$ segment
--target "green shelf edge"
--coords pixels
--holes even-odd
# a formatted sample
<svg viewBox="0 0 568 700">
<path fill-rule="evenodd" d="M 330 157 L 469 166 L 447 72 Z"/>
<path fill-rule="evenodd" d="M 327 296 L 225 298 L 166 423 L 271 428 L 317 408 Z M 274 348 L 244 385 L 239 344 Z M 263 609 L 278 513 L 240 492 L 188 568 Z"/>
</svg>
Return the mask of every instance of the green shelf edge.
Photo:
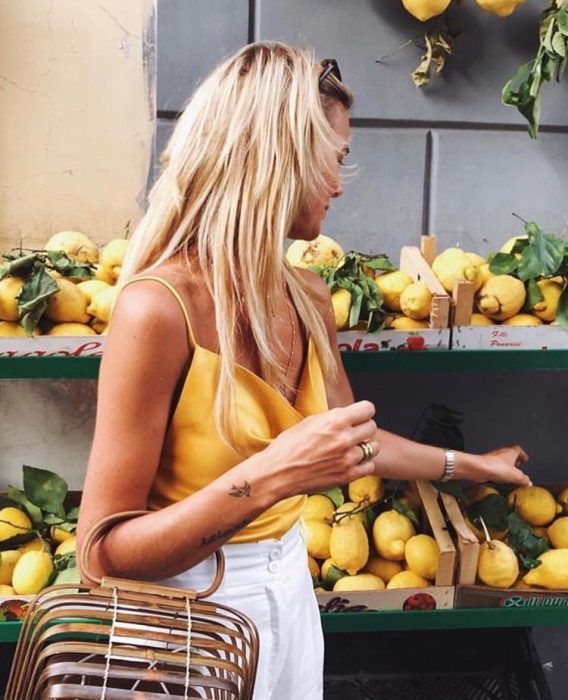
<svg viewBox="0 0 568 700">
<path fill-rule="evenodd" d="M 506 371 L 544 370 L 555 371 L 568 369 L 568 350 L 453 350 L 341 352 L 345 369 L 349 372 L 380 372 L 401 371 L 405 372 L 468 371 Z M 0 357 L 0 379 L 97 379 L 99 371 L 100 357 L 22 357 L 10 358 Z"/>
</svg>

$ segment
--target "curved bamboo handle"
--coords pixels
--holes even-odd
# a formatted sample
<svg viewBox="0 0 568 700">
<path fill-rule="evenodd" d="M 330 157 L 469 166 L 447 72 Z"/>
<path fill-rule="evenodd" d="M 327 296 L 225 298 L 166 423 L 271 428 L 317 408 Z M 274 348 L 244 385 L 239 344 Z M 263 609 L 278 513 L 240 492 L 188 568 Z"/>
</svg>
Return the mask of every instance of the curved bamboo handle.
<svg viewBox="0 0 568 700">
<path fill-rule="evenodd" d="M 89 559 L 92 547 L 115 525 L 121 522 L 151 513 L 153 511 L 141 510 L 118 512 L 107 516 L 94 525 L 87 534 L 79 555 L 80 570 L 83 571 L 86 577 L 97 585 L 101 585 L 103 579 L 95 575 L 90 568 L 89 563 Z M 223 579 L 225 567 L 225 560 L 222 549 L 215 550 L 216 564 L 216 569 L 215 576 L 211 585 L 204 591 L 194 592 L 192 598 L 199 599 L 207 598 L 215 592 L 219 587 Z M 170 591 L 176 589 L 170 589 L 164 586 L 163 588 Z M 150 584 L 151 587 L 158 588 L 154 584 Z"/>
</svg>

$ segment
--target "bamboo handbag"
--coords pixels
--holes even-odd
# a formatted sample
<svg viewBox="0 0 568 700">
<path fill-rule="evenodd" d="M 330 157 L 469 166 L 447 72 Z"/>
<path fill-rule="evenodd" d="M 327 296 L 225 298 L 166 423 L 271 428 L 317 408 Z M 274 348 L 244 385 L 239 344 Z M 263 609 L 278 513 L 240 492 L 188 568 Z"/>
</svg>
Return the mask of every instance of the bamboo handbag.
<svg viewBox="0 0 568 700">
<path fill-rule="evenodd" d="M 213 584 L 205 591 L 184 590 L 117 578 L 97 579 L 88 569 L 88 554 L 94 543 L 117 522 L 145 514 L 147 511 L 131 511 L 107 517 L 90 531 L 80 554 L 82 570 L 99 585 L 61 584 L 44 589 L 31 601 L 24 618 L 4 700 L 146 700 L 204 698 L 224 700 L 250 700 L 253 694 L 259 647 L 258 633 L 253 622 L 243 614 L 227 606 L 204 600 L 217 590 L 224 575 L 224 557 L 220 549 L 216 553 L 217 569 Z"/>
</svg>

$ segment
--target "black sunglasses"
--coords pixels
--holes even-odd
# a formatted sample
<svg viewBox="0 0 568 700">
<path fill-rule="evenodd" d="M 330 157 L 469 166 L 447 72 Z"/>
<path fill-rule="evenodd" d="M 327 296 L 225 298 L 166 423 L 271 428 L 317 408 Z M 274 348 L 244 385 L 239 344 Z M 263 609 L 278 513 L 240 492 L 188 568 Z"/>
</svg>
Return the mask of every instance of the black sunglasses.
<svg viewBox="0 0 568 700">
<path fill-rule="evenodd" d="M 318 85 L 320 88 L 329 75 L 333 75 L 337 80 L 342 81 L 342 77 L 337 61 L 332 58 L 327 59 L 323 59 L 321 62 L 323 69 L 318 78 Z"/>
</svg>

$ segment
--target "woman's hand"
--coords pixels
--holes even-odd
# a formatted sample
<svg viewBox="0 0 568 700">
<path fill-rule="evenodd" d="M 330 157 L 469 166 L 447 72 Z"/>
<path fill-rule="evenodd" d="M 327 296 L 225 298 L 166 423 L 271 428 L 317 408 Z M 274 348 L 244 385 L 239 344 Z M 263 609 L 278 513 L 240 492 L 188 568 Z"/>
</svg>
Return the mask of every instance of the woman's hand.
<svg viewBox="0 0 568 700">
<path fill-rule="evenodd" d="M 480 455 L 468 455 L 467 464 L 464 469 L 460 470 L 459 477 L 477 482 L 493 481 L 503 483 L 509 483 L 524 486 L 532 485 L 530 478 L 520 469 L 521 465 L 528 460 L 528 455 L 518 444 L 506 447 L 495 449 Z"/>
<path fill-rule="evenodd" d="M 359 401 L 348 406 L 332 409 L 324 413 L 308 417 L 279 435 L 261 455 L 272 470 L 271 478 L 275 478 L 275 486 L 281 497 L 313 492 L 348 483 L 358 478 L 375 472 L 376 467 L 375 460 L 380 450 L 380 444 L 377 438 L 377 427 L 373 417 L 376 409 L 370 401 Z M 362 442 L 368 443 L 372 449 L 373 459 L 363 460 Z"/>
</svg>

